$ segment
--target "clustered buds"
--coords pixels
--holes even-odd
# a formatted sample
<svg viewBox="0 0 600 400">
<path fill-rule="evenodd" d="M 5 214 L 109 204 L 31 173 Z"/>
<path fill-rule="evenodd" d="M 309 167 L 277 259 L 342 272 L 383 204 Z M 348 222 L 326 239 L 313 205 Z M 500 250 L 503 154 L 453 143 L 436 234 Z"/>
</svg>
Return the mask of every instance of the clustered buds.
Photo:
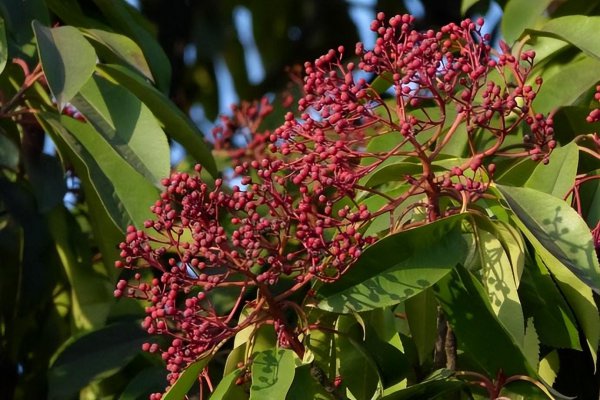
<svg viewBox="0 0 600 400">
<path fill-rule="evenodd" d="M 223 118 L 223 125 L 215 130 L 216 149 L 228 152 L 236 162 L 234 170 L 242 185 L 229 188 L 219 178 L 210 186 L 196 174 L 175 173 L 163 181 L 165 189 L 153 207 L 154 220 L 146 222 L 144 229 L 129 228 L 116 267 L 132 271 L 132 279 L 119 281 L 114 296 L 128 296 L 148 301 L 143 329 L 170 338 L 166 346 L 148 343 L 142 349 L 160 353 L 167 364 L 169 384 L 173 384 L 188 364 L 210 353 L 245 327 L 272 324 L 281 345 L 303 356 L 302 334 L 306 331 L 302 307 L 289 298 L 296 293 L 305 293 L 309 284 L 317 279 L 325 283 L 339 279 L 377 237 L 364 234 L 366 228 L 375 218 L 388 213 L 391 223 L 382 235 L 456 213 L 481 198 L 494 178 L 495 158 L 528 156 L 543 162 L 555 145 L 551 119 L 533 112 L 532 103 L 542 82 L 538 79 L 535 87 L 526 84 L 533 62 L 533 51 L 513 55 L 505 44 L 497 55 L 481 32 L 482 20 L 447 25 L 436 31 L 419 32 L 413 29 L 414 18 L 408 14 L 387 19 L 380 12 L 370 28 L 379 35 L 373 50 L 366 50 L 360 42 L 355 49 L 355 61 L 344 63 L 345 48 L 334 49 L 304 67 L 303 96 L 298 102 L 297 113 L 288 112 L 283 125 L 272 131 L 261 131 L 260 125 L 273 108 L 265 99 L 233 108 L 233 117 Z M 369 183 L 381 168 L 398 160 L 415 163 L 420 169 L 395 178 L 410 188 L 394 196 Z M 451 165 L 443 162 L 445 149 L 457 135 L 464 145 L 467 156 Z M 515 133 L 521 124 L 527 127 L 521 153 L 501 149 L 506 137 Z M 238 296 L 232 307 L 225 310 L 215 304 L 216 292 L 226 288 Z M 384 198 L 385 206 L 374 208 L 360 201 L 369 195 Z M 356 77 L 357 73 L 377 75 L 374 83 Z M 412 220 L 411 212 L 421 210 L 426 219 Z M 240 138 L 247 146 L 235 145 Z M 406 207 L 408 197 L 416 199 Z M 439 201 L 445 195 L 450 201 Z"/>
</svg>

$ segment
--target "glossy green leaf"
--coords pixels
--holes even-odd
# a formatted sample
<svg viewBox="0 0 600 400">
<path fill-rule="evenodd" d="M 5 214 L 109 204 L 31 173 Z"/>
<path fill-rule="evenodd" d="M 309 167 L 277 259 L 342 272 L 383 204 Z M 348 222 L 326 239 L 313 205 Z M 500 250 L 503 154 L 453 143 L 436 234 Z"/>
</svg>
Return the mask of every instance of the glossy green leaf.
<svg viewBox="0 0 600 400">
<path fill-rule="evenodd" d="M 53 237 L 57 253 L 60 258 L 71 287 L 71 311 L 74 324 L 79 330 L 90 330 L 99 328 L 104 325 L 111 304 L 114 300 L 112 293 L 114 289 L 112 283 L 103 275 L 92 269 L 91 256 L 87 239 L 83 234 L 77 222 L 64 206 L 58 206 L 48 213 L 48 226 Z"/>
<path fill-rule="evenodd" d="M 8 58 L 8 48 L 6 34 L 6 28 L 4 18 L 0 17 L 0 75 L 4 71 Z"/>
<path fill-rule="evenodd" d="M 257 353 L 251 366 L 252 382 L 250 389 L 250 400 L 275 399 L 284 399 L 294 379 L 295 371 L 294 355 L 293 351 L 286 349 L 279 349 L 274 348 Z"/>
<path fill-rule="evenodd" d="M 142 50 L 147 61 L 157 86 L 163 93 L 167 93 L 171 83 L 171 67 L 168 58 L 156 39 L 137 21 L 130 12 L 126 3 L 124 2 L 108 0 L 94 0 L 94 2 L 112 25 L 118 29 L 128 37 L 135 41 Z"/>
<path fill-rule="evenodd" d="M 83 34 L 91 40 L 103 47 L 115 56 L 148 79 L 154 82 L 150 69 L 142 51 L 136 43 L 128 37 L 120 34 L 99 29 L 82 29 Z"/>
<path fill-rule="evenodd" d="M 211 356 L 205 356 L 200 359 L 187 366 L 176 381 L 163 396 L 161 400 L 179 400 L 184 399 L 186 395 L 191 388 L 198 380 L 199 375 L 211 359 Z"/>
<path fill-rule="evenodd" d="M 579 159 L 579 152 L 577 144 L 572 142 L 567 145 L 556 149 L 551 153 L 549 163 L 546 165 L 539 163 L 525 184 L 526 187 L 544 192 L 552 195 L 560 199 L 564 199 L 566 195 L 573 185 L 577 174 L 577 170 Z"/>
<path fill-rule="evenodd" d="M 159 121 L 163 124 L 166 131 L 172 138 L 183 145 L 192 157 L 194 157 L 213 176 L 217 176 L 217 170 L 216 165 L 209 148 L 201 133 L 191 120 L 164 95 L 141 78 L 124 67 L 116 65 L 98 65 L 97 68 L 100 73 L 125 87 L 139 98 L 152 112 Z"/>
<path fill-rule="evenodd" d="M 150 111 L 140 100 L 118 85 L 113 84 L 102 78 L 95 76 L 83 86 L 78 94 L 73 98 L 72 102 L 84 116 L 87 120 L 120 157 L 156 186 L 160 186 L 160 180 L 168 176 L 170 172 L 170 158 L 167 138 Z"/>
<path fill-rule="evenodd" d="M 73 340 L 58 356 L 48 372 L 49 398 L 60 400 L 68 398 L 75 394 L 82 388 L 95 379 L 113 374 L 124 366 L 141 351 L 141 346 L 148 338 L 146 332 L 142 331 L 137 322 L 129 322 L 109 325 Z"/>
<path fill-rule="evenodd" d="M 416 346 L 420 364 L 422 365 L 431 357 L 437 336 L 437 302 L 432 289 L 428 289 L 406 300 L 405 305 L 406 316 L 410 328 L 411 336 Z"/>
<path fill-rule="evenodd" d="M 417 228 L 405 231 L 386 237 L 368 248 L 353 267 L 339 280 L 331 284 L 323 285 L 316 294 L 320 300 L 318 307 L 324 310 L 336 312 L 363 311 L 397 304 L 426 289 L 448 274 L 453 267 L 462 260 L 466 246 L 460 231 L 460 224 L 465 216 L 457 215 Z"/>
<path fill-rule="evenodd" d="M 402 161 L 383 166 L 376 169 L 373 173 L 366 176 L 364 180 L 364 185 L 368 187 L 372 187 L 393 181 L 403 181 L 406 179 L 406 175 L 412 175 L 422 173 L 422 168 L 420 164 Z"/>
<path fill-rule="evenodd" d="M 596 35 L 600 28 L 600 16 L 573 15 L 569 15 L 550 20 L 537 30 L 533 30 L 530 34 L 534 35 L 554 37 L 568 42 L 577 47 L 590 56 L 600 60 L 600 44 L 596 39 Z"/>
<path fill-rule="evenodd" d="M 89 79 L 93 72 L 96 64 L 96 54 L 93 47 L 88 43 L 78 29 L 68 26 L 53 28 L 47 28 L 35 20 L 32 25 L 37 41 L 40 61 L 51 91 L 57 102 L 59 109 L 63 108 Z"/>
<path fill-rule="evenodd" d="M 371 88 L 380 94 L 383 93 L 390 88 L 393 84 L 392 76 L 389 72 L 385 72 L 381 75 L 377 76 L 371 84 Z"/>
<path fill-rule="evenodd" d="M 555 73 L 544 79 L 544 83 L 537 96 L 534 103 L 536 111 L 544 114 L 557 109 L 562 106 L 572 105 L 575 101 L 598 81 L 598 76 L 596 72 L 600 67 L 600 61 L 591 57 L 584 56 L 563 66 Z M 569 85 L 565 85 L 564 82 L 569 82 Z"/>
<path fill-rule="evenodd" d="M 438 370 L 433 373 L 423 381 L 409 387 L 398 390 L 385 390 L 383 400 L 417 400 L 426 399 L 431 400 L 436 399 L 451 398 L 450 393 L 455 393 L 464 386 L 464 383 L 452 378 L 452 372 L 448 370 Z"/>
<path fill-rule="evenodd" d="M 546 345 L 558 348 L 567 348 L 581 350 L 576 319 L 568 304 L 547 269 L 541 261 L 528 265 L 523 274 L 522 282 L 519 292 L 523 305 L 525 316 L 532 316 L 541 342 Z"/>
<path fill-rule="evenodd" d="M 148 209 L 154 202 L 158 195 L 157 189 L 116 153 L 110 144 L 88 123 L 83 123 L 66 116 L 58 116 L 51 114 L 42 113 L 38 115 L 40 120 L 51 134 L 58 136 L 61 143 L 64 143 L 63 149 L 79 160 L 85 169 L 77 171 L 78 175 L 87 177 L 91 186 L 86 190 L 95 190 L 102 205 L 116 226 L 124 232 L 129 224 L 140 226 L 152 215 Z"/>
<path fill-rule="evenodd" d="M 473 361 L 490 376 L 494 376 L 501 368 L 506 375 L 518 374 L 526 374 L 534 377 L 537 371 L 528 362 L 520 346 L 497 318 L 488 300 L 488 296 L 483 286 L 470 272 L 459 266 L 449 275 L 437 284 L 434 289 L 446 316 L 453 329 L 457 339 L 459 349 L 473 356 Z M 485 333 L 483 336 L 480 327 L 485 327 Z"/>
<path fill-rule="evenodd" d="M 490 304 L 499 321 L 517 344 L 522 347 L 525 330 L 525 324 L 517 289 L 517 280 L 512 268 L 510 260 L 501 242 L 496 237 L 494 232 L 489 232 L 479 225 L 477 229 L 478 241 L 478 249 L 480 254 L 482 270 L 480 272 L 483 285 L 487 293 Z"/>
<path fill-rule="evenodd" d="M 541 359 L 539 365 L 539 375 L 547 384 L 552 385 L 557 377 L 559 370 L 560 362 L 558 352 L 557 350 L 553 350 Z"/>
<path fill-rule="evenodd" d="M 593 179 L 581 184 L 579 191 L 581 201 L 582 213 L 587 222 L 588 226 L 592 228 L 600 221 L 600 207 L 598 206 L 600 203 L 600 179 Z M 588 176 L 600 176 L 600 169 L 589 172 Z"/>
<path fill-rule="evenodd" d="M 534 28 L 539 22 L 552 0 L 540 0 L 533 2 L 526 0 L 509 0 L 504 9 L 504 13 L 501 24 L 502 31 L 505 41 L 510 45 L 519 38 L 526 28 Z"/>
<path fill-rule="evenodd" d="M 595 258 L 593 240 L 585 221 L 565 202 L 551 195 L 531 189 L 497 185 L 499 189 L 518 219 L 528 229 L 524 233 L 531 241 L 531 235 L 554 257 L 594 290 L 600 292 L 600 268 Z"/>
</svg>

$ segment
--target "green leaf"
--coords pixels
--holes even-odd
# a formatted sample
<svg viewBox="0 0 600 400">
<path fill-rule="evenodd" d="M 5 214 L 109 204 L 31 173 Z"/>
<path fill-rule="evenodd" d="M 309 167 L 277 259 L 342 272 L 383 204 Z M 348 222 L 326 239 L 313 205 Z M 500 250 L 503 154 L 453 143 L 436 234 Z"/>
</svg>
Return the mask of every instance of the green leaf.
<svg viewBox="0 0 600 400">
<path fill-rule="evenodd" d="M 477 226 L 478 244 L 482 267 L 481 276 L 483 285 L 487 293 L 490 304 L 499 321 L 519 346 L 523 346 L 525 324 L 517 289 L 517 277 L 513 272 L 510 260 L 502 244 L 493 233 L 488 231 L 483 226 Z"/>
<path fill-rule="evenodd" d="M 107 19 L 111 21 L 111 26 L 114 26 L 127 36 L 135 41 L 143 51 L 145 58 L 148 62 L 155 82 L 160 90 L 164 93 L 168 92 L 171 82 L 171 67 L 168 59 L 164 51 L 156 40 L 137 20 L 131 13 L 136 11 L 130 11 L 125 2 L 109 0 L 94 0 L 95 3 Z"/>
<path fill-rule="evenodd" d="M 352 268 L 336 282 L 322 286 L 317 293 L 319 300 L 318 307 L 324 310 L 335 312 L 364 311 L 396 304 L 419 293 L 432 285 L 449 273 L 454 266 L 461 261 L 466 250 L 464 240 L 460 232 L 460 224 L 465 215 L 457 215 L 386 237 L 368 248 Z"/>
<path fill-rule="evenodd" d="M 244 392 L 241 386 L 235 384 L 236 380 L 240 375 L 241 370 L 237 369 L 225 375 L 219 383 L 210 397 L 210 400 L 245 400 L 248 396 Z"/>
<path fill-rule="evenodd" d="M 558 352 L 557 350 L 553 350 L 541 359 L 539 365 L 539 374 L 542 379 L 549 385 L 553 385 L 559 371 L 559 366 L 560 364 Z"/>
<path fill-rule="evenodd" d="M 549 77 L 544 79 L 544 83 L 535 99 L 535 111 L 545 114 L 548 113 L 560 107 L 571 105 L 583 94 L 598 81 L 598 75 L 596 72 L 600 67 L 600 61 L 594 58 L 584 56 L 563 66 L 555 73 Z M 570 85 L 563 85 L 568 81 Z"/>
<path fill-rule="evenodd" d="M 438 370 L 433 373 L 423 381 L 404 389 L 391 391 L 385 390 L 383 400 L 416 400 L 427 399 L 432 400 L 438 398 L 453 398 L 447 396 L 451 393 L 454 393 L 464 386 L 464 383 L 455 379 L 450 379 L 452 376 L 452 372 L 447 370 Z"/>
<path fill-rule="evenodd" d="M 148 338 L 147 333 L 140 329 L 138 323 L 127 322 L 109 325 L 103 328 L 85 335 L 74 340 L 62 350 L 48 372 L 49 398 L 61 400 L 69 398 L 93 380 L 113 374 L 123 367 L 141 351 L 141 346 Z"/>
<path fill-rule="evenodd" d="M 78 29 L 68 26 L 53 28 L 47 28 L 35 20 L 32 24 L 37 41 L 40 61 L 51 91 L 57 102 L 59 110 L 64 107 L 87 81 L 93 73 L 96 63 L 96 54 L 93 48 L 85 39 Z"/>
<path fill-rule="evenodd" d="M 185 147 L 189 154 L 201 163 L 202 165 L 213 177 L 217 175 L 217 170 L 216 165 L 209 148 L 201 133 L 192 121 L 162 93 L 143 80 L 143 79 L 126 68 L 118 65 L 98 65 L 97 68 L 99 73 L 115 81 L 129 90 L 137 96 L 152 112 L 159 121 L 163 124 L 166 131 L 170 136 Z"/>
<path fill-rule="evenodd" d="M 111 303 L 115 300 L 112 294 L 113 286 L 106 276 L 100 274 L 92 268 L 89 242 L 82 232 L 77 222 L 64 206 L 59 206 L 50 211 L 47 216 L 49 229 L 54 239 L 56 250 L 68 279 L 71 287 L 71 312 L 74 324 L 80 331 L 96 329 L 104 325 Z"/>
<path fill-rule="evenodd" d="M 600 207 L 597 206 L 600 204 L 600 179 L 592 179 L 581 184 L 579 191 L 581 201 L 582 213 L 589 227 L 593 228 L 600 220 Z M 600 169 L 588 172 L 588 176 L 600 176 Z"/>
<path fill-rule="evenodd" d="M 533 2 L 526 0 L 509 0 L 505 6 L 501 26 L 502 31 L 505 41 L 510 45 L 519 38 L 526 28 L 534 28 L 537 23 L 541 19 L 551 0 L 540 0 Z"/>
<path fill-rule="evenodd" d="M 372 174 L 367 175 L 364 179 L 364 186 L 369 187 L 373 187 L 392 181 L 403 181 L 406 179 L 406 175 L 410 175 L 422 173 L 422 168 L 420 164 L 401 161 L 377 168 Z"/>
<path fill-rule="evenodd" d="M 432 290 L 428 289 L 406 300 L 405 305 L 406 316 L 410 329 L 412 339 L 415 343 L 419 359 L 419 363 L 422 365 L 431 357 L 437 336 L 437 302 L 434 294 Z"/>
<path fill-rule="evenodd" d="M 6 28 L 4 18 L 0 17 L 0 75 L 4 71 L 8 58 L 8 48 L 6 34 Z"/>
<path fill-rule="evenodd" d="M 170 174 L 170 156 L 167 138 L 152 114 L 142 102 L 126 90 L 99 77 L 95 76 L 81 88 L 79 93 L 73 98 L 72 102 L 111 147 L 117 153 L 137 171 L 159 188 L 161 180 Z"/>
<path fill-rule="evenodd" d="M 459 265 L 445 278 L 436 285 L 434 289 L 439 302 L 453 329 L 459 344 L 458 348 L 468 354 L 473 355 L 473 361 L 489 376 L 495 376 L 500 369 L 509 376 L 515 374 L 525 374 L 535 377 L 536 371 L 527 361 L 520 346 L 497 318 L 488 300 L 487 293 L 479 281 L 468 271 Z M 480 327 L 485 327 L 485 333 L 483 336 Z"/>
<path fill-rule="evenodd" d="M 83 34 L 96 43 L 100 45 L 148 79 L 154 82 L 150 69 L 142 51 L 138 45 L 132 40 L 126 36 L 100 29 L 82 29 Z"/>
<path fill-rule="evenodd" d="M 332 398 L 326 388 L 320 384 L 318 382 L 311 374 L 311 365 L 305 365 L 296 368 L 294 379 L 285 399 L 288 400 L 303 400 L 307 399 L 322 400 L 331 400 Z"/>
<path fill-rule="evenodd" d="M 466 16 L 467 11 L 473 6 L 479 2 L 481 1 L 479 0 L 462 0 L 461 3 L 461 15 Z"/>
<path fill-rule="evenodd" d="M 521 285 L 519 291 L 524 310 L 526 316 L 532 316 L 540 340 L 543 344 L 557 348 L 567 348 L 581 350 L 576 319 L 574 315 L 547 269 L 540 260 L 527 266 L 524 271 Z"/>
<path fill-rule="evenodd" d="M 162 400 L 180 400 L 185 398 L 185 396 L 197 380 L 201 372 L 212 358 L 209 356 L 205 356 L 194 362 L 186 367 L 177 380 L 162 397 Z"/>
<path fill-rule="evenodd" d="M 597 32 L 600 30 L 600 16 L 574 15 L 569 15 L 563 17 L 555 18 L 550 20 L 537 30 L 533 30 L 529 33 L 536 36 L 545 36 L 557 38 L 568 42 L 577 47 L 590 56 L 600 60 L 600 44 L 596 39 Z"/>
<path fill-rule="evenodd" d="M 524 342 L 523 348 L 525 356 L 532 367 L 537 368 L 539 364 L 540 350 L 540 344 L 537 332 L 534 325 L 532 318 L 528 319 L 525 331 Z"/>
<path fill-rule="evenodd" d="M 564 146 L 556 149 L 551 153 L 548 165 L 544 165 L 543 163 L 539 163 L 525 184 L 526 187 L 548 193 L 563 200 L 571 188 L 576 177 L 579 160 L 579 152 L 577 144 L 572 142 Z"/>
<path fill-rule="evenodd" d="M 48 113 L 38 113 L 38 118 L 46 130 L 53 136 L 55 143 L 61 143 L 62 151 L 67 152 L 70 158 L 76 157 L 81 164 L 77 171 L 78 176 L 83 176 L 87 178 L 84 182 L 91 186 L 84 186 L 84 190 L 95 190 L 102 205 L 116 226 L 124 232 L 128 225 L 142 226 L 143 222 L 152 216 L 149 207 L 156 199 L 158 195 L 157 189 L 117 154 L 107 141 L 88 123 L 83 123 L 66 116 L 59 116 Z"/>
<path fill-rule="evenodd" d="M 43 153 L 40 155 L 34 155 L 30 152 L 23 152 L 22 154 L 25 168 L 39 207 L 40 212 L 46 213 L 55 207 L 62 204 L 66 191 L 66 185 L 64 176 L 64 172 L 57 158 Z"/>
<path fill-rule="evenodd" d="M 497 187 L 506 200 L 520 222 L 526 227 L 525 234 L 530 240 L 534 237 L 546 250 L 584 282 L 597 292 L 600 292 L 600 268 L 595 257 L 593 240 L 588 227 L 579 215 L 565 202 L 551 195 L 531 189 L 497 185 Z M 547 261 L 542 253 L 545 263 Z"/>
<path fill-rule="evenodd" d="M 16 144 L 12 140 L 0 133 L 0 162 L 0 166 L 6 167 L 14 170 L 17 168 L 19 161 L 19 150 Z M 3 130 L 0 127 L 0 132 Z"/>
<path fill-rule="evenodd" d="M 295 371 L 294 355 L 293 351 L 286 349 L 278 349 L 274 348 L 257 353 L 251 366 L 252 382 L 250 389 L 250 400 L 273 399 L 284 399 L 294 379 Z"/>
<path fill-rule="evenodd" d="M 4 0 L 0 2 L 0 12 L 5 20 L 8 36 L 13 38 L 20 49 L 22 51 L 30 57 L 34 55 L 36 50 L 32 42 L 34 34 L 31 28 L 31 24 L 34 19 L 40 21 L 45 25 L 49 25 L 50 21 L 49 12 L 44 0 L 31 0 L 25 2 L 21 0 Z"/>
</svg>

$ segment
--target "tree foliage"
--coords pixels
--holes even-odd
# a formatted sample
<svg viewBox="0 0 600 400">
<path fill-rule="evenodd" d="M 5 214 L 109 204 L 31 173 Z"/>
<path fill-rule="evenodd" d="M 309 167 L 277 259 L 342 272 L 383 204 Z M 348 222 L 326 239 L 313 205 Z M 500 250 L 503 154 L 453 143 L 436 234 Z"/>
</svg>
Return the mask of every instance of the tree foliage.
<svg viewBox="0 0 600 400">
<path fill-rule="evenodd" d="M 0 383 L 8 399 L 143 398 L 183 399 L 186 395 L 215 399 L 395 399 L 596 398 L 600 388 L 597 369 L 600 328 L 597 298 L 600 288 L 600 207 L 599 69 L 600 49 L 594 38 L 600 27 L 600 2 L 502 1 L 503 19 L 489 34 L 481 15 L 493 6 L 487 1 L 463 1 L 450 22 L 427 0 L 421 21 L 382 1 L 370 29 L 379 37 L 372 48 L 357 42 L 345 2 L 295 1 L 266 10 L 264 4 L 248 4 L 267 77 L 262 84 L 249 85 L 239 46 L 231 42 L 232 16 L 241 5 L 229 0 L 211 8 L 206 1 L 164 8 L 161 2 L 142 2 L 142 10 L 157 23 L 159 34 L 140 12 L 123 1 L 2 1 L 0 9 Z M 185 113 L 190 103 L 201 102 L 209 116 L 216 115 L 216 88 L 212 69 L 222 50 L 239 95 L 250 100 L 272 90 L 277 95 L 235 105 L 213 132 L 201 132 Z M 200 45 L 193 65 L 182 64 L 181 39 L 190 36 Z M 185 147 L 186 159 L 174 167 L 169 152 L 173 140 Z M 292 84 L 282 83 L 284 65 L 313 60 L 290 70 Z M 51 138 L 56 153 L 44 151 L 44 143 Z M 193 26 L 192 10 L 201 15 Z"/>
</svg>

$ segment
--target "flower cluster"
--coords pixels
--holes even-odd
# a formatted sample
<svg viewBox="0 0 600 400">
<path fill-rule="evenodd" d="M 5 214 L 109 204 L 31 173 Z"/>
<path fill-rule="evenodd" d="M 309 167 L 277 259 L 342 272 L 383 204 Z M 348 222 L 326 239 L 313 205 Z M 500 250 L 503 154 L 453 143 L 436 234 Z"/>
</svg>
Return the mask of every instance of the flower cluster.
<svg viewBox="0 0 600 400">
<path fill-rule="evenodd" d="M 144 350 L 161 353 L 169 371 L 168 380 L 172 385 L 189 363 L 212 352 L 242 329 L 271 323 L 282 346 L 293 349 L 300 357 L 304 352 L 302 339 L 306 329 L 303 308 L 292 295 L 310 296 L 309 284 L 318 280 L 326 283 L 339 279 L 377 237 L 365 234 L 365 230 L 378 216 L 389 215 L 389 224 L 382 235 L 459 212 L 481 198 L 492 180 L 497 157 L 529 157 L 543 162 L 554 146 L 552 119 L 534 113 L 532 104 L 542 80 L 533 87 L 526 84 L 534 56 L 531 51 L 513 55 L 506 46 L 497 55 L 481 32 L 482 20 L 445 25 L 438 31 L 414 31 L 410 14 L 387 19 L 381 12 L 370 28 L 379 35 L 375 47 L 367 51 L 359 42 L 354 51 L 354 61 L 344 63 L 345 48 L 341 47 L 304 66 L 303 96 L 298 102 L 297 113 L 288 112 L 283 125 L 271 131 L 260 126 L 273 107 L 266 101 L 241 104 L 215 133 L 217 149 L 225 150 L 236 160 L 235 171 L 244 186 L 228 188 L 219 178 L 211 187 L 200 179 L 199 174 L 175 173 L 163 181 L 165 189 L 153 207 L 154 220 L 146 222 L 144 229 L 129 228 L 116 267 L 134 271 L 131 279 L 119 281 L 114 295 L 138 298 L 148 302 L 143 327 L 150 333 L 168 336 L 169 345 L 144 344 Z M 386 182 L 376 174 L 400 161 L 414 167 L 390 179 L 406 184 L 407 189 L 398 193 L 386 192 Z M 527 131 L 519 152 L 502 148 L 503 142 L 523 124 Z M 225 311 L 214 302 L 219 289 L 235 290 L 236 300 Z M 444 154 L 449 146 L 463 146 L 465 156 L 449 165 Z M 375 207 L 362 200 L 377 197 L 384 200 L 384 205 Z M 248 146 L 235 145 L 235 137 L 248 138 Z M 378 77 L 372 84 L 359 75 L 374 74 Z"/>
</svg>

